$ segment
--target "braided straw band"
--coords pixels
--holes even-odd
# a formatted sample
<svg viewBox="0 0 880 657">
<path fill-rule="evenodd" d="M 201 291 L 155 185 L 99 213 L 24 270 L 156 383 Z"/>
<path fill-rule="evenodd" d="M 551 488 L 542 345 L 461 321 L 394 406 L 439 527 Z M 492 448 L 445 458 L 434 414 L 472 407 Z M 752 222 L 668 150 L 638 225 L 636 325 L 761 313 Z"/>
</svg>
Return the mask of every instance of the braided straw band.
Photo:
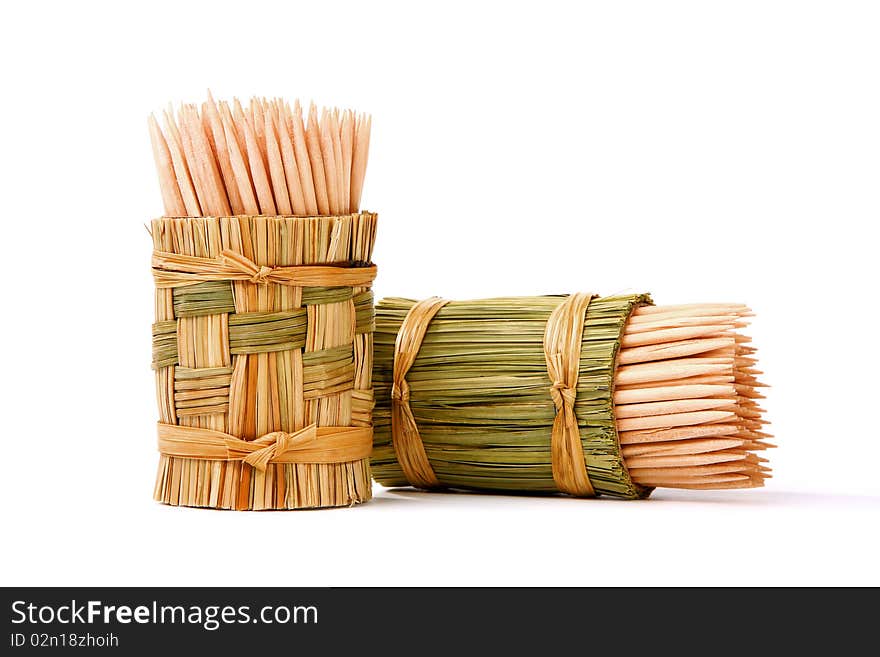
<svg viewBox="0 0 880 657">
<path fill-rule="evenodd" d="M 410 390 L 405 378 L 416 358 L 430 322 L 436 314 L 449 301 L 438 297 L 431 297 L 415 304 L 409 311 L 400 328 L 395 341 L 393 368 L 393 381 L 391 393 L 391 431 L 393 447 L 402 470 L 408 482 L 415 487 L 432 489 L 442 487 L 428 459 L 419 431 L 409 404 Z"/>
<path fill-rule="evenodd" d="M 335 286 L 370 286 L 376 275 L 376 266 L 349 267 L 322 265 L 304 265 L 275 267 L 259 266 L 245 256 L 229 250 L 223 250 L 218 258 L 205 258 L 158 251 L 153 251 L 152 266 L 156 288 L 170 288 L 217 280 L 245 281 L 257 284 L 276 284 L 306 287 Z"/>
<path fill-rule="evenodd" d="M 566 298 L 551 314 L 547 321 L 543 343 L 548 372 L 552 384 L 550 392 L 556 411 L 551 436 L 552 475 L 558 489 L 562 492 L 581 497 L 594 497 L 595 492 L 588 476 L 575 409 L 576 394 L 579 371 L 581 346 L 585 319 L 588 306 L 596 294 L 576 293 Z"/>
<path fill-rule="evenodd" d="M 278 430 L 251 441 L 245 441 L 220 431 L 158 423 L 158 447 L 161 455 L 227 461 L 242 461 L 263 472 L 269 463 L 339 463 L 355 461 L 369 457 L 372 447 L 372 431 L 370 427 L 317 427 L 314 423 L 292 434 Z"/>
</svg>

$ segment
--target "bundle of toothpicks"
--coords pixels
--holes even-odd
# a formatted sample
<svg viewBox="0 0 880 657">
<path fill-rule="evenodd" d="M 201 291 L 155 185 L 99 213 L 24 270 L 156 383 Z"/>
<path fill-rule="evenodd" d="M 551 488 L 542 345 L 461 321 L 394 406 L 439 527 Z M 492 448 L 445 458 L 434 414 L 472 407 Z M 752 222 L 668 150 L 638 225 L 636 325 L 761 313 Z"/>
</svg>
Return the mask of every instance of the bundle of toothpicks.
<svg viewBox="0 0 880 657">
<path fill-rule="evenodd" d="M 731 303 L 655 306 L 647 295 L 603 297 L 580 295 L 489 299 L 470 301 L 383 299 L 377 307 L 373 473 L 385 486 L 572 494 L 587 497 L 598 495 L 632 499 L 647 497 L 654 488 L 723 489 L 760 487 L 771 473 L 760 453 L 771 446 L 765 429 L 755 349 L 742 331 L 752 314 L 746 305 Z"/>
<path fill-rule="evenodd" d="M 160 458 L 154 498 L 166 504 L 234 509 L 286 509 L 345 506 L 368 500 L 372 494 L 369 458 L 371 444 L 373 295 L 370 289 L 376 272 L 371 262 L 377 215 L 359 210 L 370 142 L 371 117 L 351 111 L 292 105 L 281 99 L 254 98 L 248 103 L 216 101 L 210 96 L 201 106 L 186 104 L 163 112 L 163 126 L 151 115 L 149 128 L 166 216 L 151 221 L 156 320 L 153 329 L 153 356 L 159 413 L 158 435 Z"/>
</svg>

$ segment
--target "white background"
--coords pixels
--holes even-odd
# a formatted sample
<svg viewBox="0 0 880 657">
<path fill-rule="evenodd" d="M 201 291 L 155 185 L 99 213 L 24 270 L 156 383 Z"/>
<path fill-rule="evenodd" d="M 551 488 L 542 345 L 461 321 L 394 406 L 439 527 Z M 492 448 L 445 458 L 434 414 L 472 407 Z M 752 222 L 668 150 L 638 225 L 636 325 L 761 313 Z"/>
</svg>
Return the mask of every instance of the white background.
<svg viewBox="0 0 880 657">
<path fill-rule="evenodd" d="M 659 2 L 537 3 L 365 3 L 279 2 L 5 3 L 0 11 L 2 236 L 2 525 L 0 583 L 8 585 L 783 584 L 880 584 L 876 550 L 880 512 L 878 392 L 877 228 L 880 206 L 880 14 L 871 2 Z M 152 502 L 156 413 L 148 341 L 153 306 L 146 221 L 162 212 L 145 117 L 170 101 L 201 102 L 209 86 L 217 97 L 275 95 L 353 107 L 373 113 L 373 139 L 363 207 L 380 212 L 377 295 L 470 297 L 577 291 L 652 291 L 656 302 L 744 301 L 757 312 L 752 331 L 771 390 L 766 404 L 779 448 L 770 454 L 776 475 L 763 491 L 663 492 L 642 503 L 384 491 L 364 507 L 333 511 L 240 513 L 170 508 Z"/>
</svg>

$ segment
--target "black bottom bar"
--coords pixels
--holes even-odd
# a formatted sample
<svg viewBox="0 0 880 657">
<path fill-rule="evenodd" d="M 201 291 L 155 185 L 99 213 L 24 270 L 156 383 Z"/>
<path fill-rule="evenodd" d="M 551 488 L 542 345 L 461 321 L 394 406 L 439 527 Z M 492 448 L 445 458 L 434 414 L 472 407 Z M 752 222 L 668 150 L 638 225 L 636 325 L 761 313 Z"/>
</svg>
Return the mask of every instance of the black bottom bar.
<svg viewBox="0 0 880 657">
<path fill-rule="evenodd" d="M 212 651 L 223 654 L 271 648 L 282 654 L 344 654 L 431 655 L 442 649 L 448 654 L 545 652 L 567 646 L 591 656 L 607 651 L 622 655 L 644 650 L 683 653 L 702 646 L 701 654 L 713 654 L 723 648 L 763 653 L 777 641 L 788 650 L 805 640 L 814 650 L 825 644 L 836 652 L 873 628 L 874 604 L 862 604 L 855 591 L 787 589 L 468 589 L 150 588 L 2 588 L 4 631 L 0 653 L 10 655 L 47 648 L 139 654 L 154 649 L 177 655 L 189 650 Z"/>
</svg>

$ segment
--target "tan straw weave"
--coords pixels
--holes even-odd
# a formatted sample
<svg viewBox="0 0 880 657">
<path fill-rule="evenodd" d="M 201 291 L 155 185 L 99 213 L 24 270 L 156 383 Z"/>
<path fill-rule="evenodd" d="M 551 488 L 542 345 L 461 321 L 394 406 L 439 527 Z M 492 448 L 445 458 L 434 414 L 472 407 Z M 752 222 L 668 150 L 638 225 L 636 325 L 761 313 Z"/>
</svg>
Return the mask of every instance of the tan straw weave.
<svg viewBox="0 0 880 657">
<path fill-rule="evenodd" d="M 377 215 L 364 212 L 341 216 L 313 217 L 256 216 L 157 219 L 152 222 L 153 270 L 156 287 L 156 322 L 153 327 L 153 367 L 156 371 L 160 459 L 154 498 L 167 504 L 245 510 L 312 508 L 342 506 L 366 501 L 371 497 L 370 455 L 373 394 L 371 383 L 374 319 L 371 285 L 376 271 L 371 262 Z"/>
</svg>

